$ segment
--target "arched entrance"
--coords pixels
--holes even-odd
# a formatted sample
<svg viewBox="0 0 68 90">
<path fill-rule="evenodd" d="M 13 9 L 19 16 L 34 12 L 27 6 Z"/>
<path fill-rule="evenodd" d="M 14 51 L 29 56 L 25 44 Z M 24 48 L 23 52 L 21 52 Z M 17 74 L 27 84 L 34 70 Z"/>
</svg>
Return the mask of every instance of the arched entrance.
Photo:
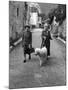
<svg viewBox="0 0 68 90">
<path fill-rule="evenodd" d="M 39 20 L 39 15 L 41 12 L 41 11 L 40 7 L 38 3 L 30 3 L 32 2 L 28 3 L 28 15 L 27 15 L 29 19 L 28 22 L 29 20 L 29 24 L 34 26 L 37 27 L 39 26 L 39 22 L 40 18 Z"/>
</svg>

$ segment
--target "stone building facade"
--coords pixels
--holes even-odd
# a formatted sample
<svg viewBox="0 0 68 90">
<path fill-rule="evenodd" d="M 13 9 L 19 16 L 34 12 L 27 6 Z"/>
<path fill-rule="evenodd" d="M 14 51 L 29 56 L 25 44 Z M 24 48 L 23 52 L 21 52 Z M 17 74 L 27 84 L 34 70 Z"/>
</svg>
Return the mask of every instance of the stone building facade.
<svg viewBox="0 0 68 90">
<path fill-rule="evenodd" d="M 9 37 L 13 39 L 15 39 L 20 36 L 21 33 L 23 28 L 23 17 L 24 3 L 23 2 L 13 1 L 9 1 Z"/>
</svg>

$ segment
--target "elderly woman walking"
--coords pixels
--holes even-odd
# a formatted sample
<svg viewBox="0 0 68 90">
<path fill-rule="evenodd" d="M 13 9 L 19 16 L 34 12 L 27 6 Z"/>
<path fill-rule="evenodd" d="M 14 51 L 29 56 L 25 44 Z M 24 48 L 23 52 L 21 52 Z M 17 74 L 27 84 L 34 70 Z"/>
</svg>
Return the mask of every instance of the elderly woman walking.
<svg viewBox="0 0 68 90">
<path fill-rule="evenodd" d="M 49 26 L 46 22 L 44 25 L 44 30 L 42 32 L 42 36 L 41 34 L 42 40 L 42 42 L 41 47 L 42 47 L 46 46 L 47 50 L 47 56 L 50 56 L 50 40 L 52 39 L 51 36 L 49 28 Z"/>
</svg>

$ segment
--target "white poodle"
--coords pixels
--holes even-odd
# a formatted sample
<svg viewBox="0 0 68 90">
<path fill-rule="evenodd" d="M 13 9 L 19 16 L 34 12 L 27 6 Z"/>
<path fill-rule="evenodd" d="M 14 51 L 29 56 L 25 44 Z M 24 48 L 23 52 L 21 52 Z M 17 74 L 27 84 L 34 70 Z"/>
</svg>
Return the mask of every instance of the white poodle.
<svg viewBox="0 0 68 90">
<path fill-rule="evenodd" d="M 35 51 L 35 55 L 38 55 L 39 57 L 40 63 L 40 67 L 47 59 L 47 48 L 45 47 L 41 48 L 36 48 Z"/>
</svg>

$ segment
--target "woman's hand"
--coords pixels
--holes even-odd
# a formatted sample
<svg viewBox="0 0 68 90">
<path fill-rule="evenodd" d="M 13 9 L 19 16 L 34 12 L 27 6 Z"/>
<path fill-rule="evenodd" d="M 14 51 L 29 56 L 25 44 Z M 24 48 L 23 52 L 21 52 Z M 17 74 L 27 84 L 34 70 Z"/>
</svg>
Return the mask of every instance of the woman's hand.
<svg viewBox="0 0 68 90">
<path fill-rule="evenodd" d="M 41 37 L 45 40 L 46 40 L 46 36 Z"/>
</svg>

